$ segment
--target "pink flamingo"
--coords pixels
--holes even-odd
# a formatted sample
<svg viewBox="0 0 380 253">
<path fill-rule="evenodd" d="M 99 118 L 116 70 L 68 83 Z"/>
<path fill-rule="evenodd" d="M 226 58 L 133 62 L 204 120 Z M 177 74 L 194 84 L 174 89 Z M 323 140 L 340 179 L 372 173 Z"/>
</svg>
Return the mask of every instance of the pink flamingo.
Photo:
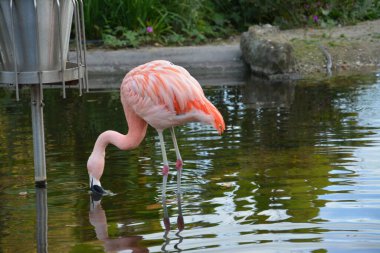
<svg viewBox="0 0 380 253">
<path fill-rule="evenodd" d="M 123 79 L 120 90 L 121 101 L 125 114 L 128 126 L 128 133 L 124 135 L 112 130 L 106 131 L 100 134 L 96 141 L 92 152 L 87 163 L 87 167 L 90 179 L 90 188 L 94 193 L 105 194 L 101 185 L 100 180 L 104 170 L 105 160 L 105 150 L 108 144 L 112 144 L 122 150 L 129 150 L 138 147 L 145 136 L 148 124 L 157 130 L 161 146 L 163 161 L 163 166 L 162 170 L 163 178 L 163 185 L 162 192 L 165 197 L 166 185 L 169 168 L 163 135 L 163 130 L 169 128 L 170 129 L 177 159 L 176 163 L 177 175 L 177 188 L 180 189 L 182 167 L 183 163 L 175 136 L 174 127 L 189 122 L 201 122 L 207 124 L 213 125 L 220 135 L 225 130 L 225 124 L 223 118 L 220 113 L 212 103 L 207 100 L 199 83 L 184 68 L 163 60 L 156 60 L 139 66 L 131 70 Z"/>
</svg>

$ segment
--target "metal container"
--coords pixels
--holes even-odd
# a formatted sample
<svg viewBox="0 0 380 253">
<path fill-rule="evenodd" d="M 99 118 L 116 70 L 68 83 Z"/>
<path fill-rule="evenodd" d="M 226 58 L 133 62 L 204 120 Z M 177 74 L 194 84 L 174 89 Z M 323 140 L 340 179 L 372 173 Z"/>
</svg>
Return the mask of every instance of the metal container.
<svg viewBox="0 0 380 253">
<path fill-rule="evenodd" d="M 87 72 L 85 62 L 86 51 L 83 18 L 83 4 L 82 0 L 0 0 L 0 84 L 12 84 L 16 89 L 16 95 L 18 99 L 18 84 L 30 84 L 61 83 L 63 87 L 63 92 L 65 97 L 65 82 L 79 79 L 80 89 L 87 88 Z M 72 63 L 67 61 L 73 15 L 75 22 L 76 45 L 77 57 L 77 63 Z"/>
<path fill-rule="evenodd" d="M 0 70 L 10 71 L 14 71 L 14 59 L 16 59 L 18 71 L 22 72 L 29 71 L 36 71 L 55 70 L 61 68 L 60 57 L 60 43 L 62 43 L 63 55 L 63 61 L 67 61 L 68 48 L 73 14 L 73 2 L 70 0 L 63 1 L 43 0 L 24 0 L 18 1 L 0 0 Z M 13 48 L 16 49 L 16 57 L 13 56 Z M 60 42 L 60 28 L 62 32 L 62 37 Z M 59 18 L 62 24 L 59 27 Z"/>
<path fill-rule="evenodd" d="M 57 84 L 62 85 L 63 97 L 66 98 L 66 81 L 78 80 L 80 93 L 84 87 L 88 91 L 86 63 L 86 44 L 83 17 L 83 0 L 0 0 L 0 84 L 5 84 L 15 88 L 17 101 L 19 97 L 19 84 L 31 85 L 31 99 L 35 178 L 36 186 L 46 186 L 46 167 L 43 110 L 43 84 Z M 73 15 L 75 21 L 76 63 L 67 61 Z"/>
</svg>

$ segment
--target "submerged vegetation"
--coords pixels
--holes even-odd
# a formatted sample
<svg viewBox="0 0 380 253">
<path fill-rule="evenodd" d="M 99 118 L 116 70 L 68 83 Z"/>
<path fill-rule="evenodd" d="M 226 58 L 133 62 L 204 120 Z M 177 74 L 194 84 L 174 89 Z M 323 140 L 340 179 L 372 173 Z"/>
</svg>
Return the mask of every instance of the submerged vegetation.
<svg viewBox="0 0 380 253">
<path fill-rule="evenodd" d="M 269 23 L 285 29 L 297 27 L 330 27 L 338 25 L 352 24 L 359 21 L 380 18 L 380 0 L 346 0 L 302 1 L 298 0 L 288 1 L 277 0 L 273 1 L 261 0 L 181 0 L 177 1 L 165 0 L 85 0 L 84 4 L 85 22 L 87 35 L 90 40 L 101 40 L 105 46 L 114 48 L 127 47 L 137 47 L 143 45 L 184 45 L 201 44 L 221 38 L 223 39 L 245 30 L 251 25 Z"/>
</svg>

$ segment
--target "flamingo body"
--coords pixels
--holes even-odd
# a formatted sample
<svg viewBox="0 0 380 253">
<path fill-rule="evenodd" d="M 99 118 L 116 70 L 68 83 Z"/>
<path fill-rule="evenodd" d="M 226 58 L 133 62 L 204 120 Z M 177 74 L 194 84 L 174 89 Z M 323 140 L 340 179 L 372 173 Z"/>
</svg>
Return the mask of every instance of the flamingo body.
<svg viewBox="0 0 380 253">
<path fill-rule="evenodd" d="M 137 67 L 128 73 L 125 77 L 121 85 L 121 97 L 122 103 L 130 107 L 133 111 L 150 125 L 158 130 L 162 130 L 172 127 L 195 121 L 213 125 L 218 130 L 220 134 L 224 131 L 225 125 L 222 117 L 218 110 L 206 98 L 200 85 L 195 78 L 192 77 L 186 69 L 163 60 L 156 60 Z"/>
<path fill-rule="evenodd" d="M 90 184 L 91 190 L 99 193 L 103 193 L 100 183 L 100 178 L 103 173 L 105 162 L 104 163 L 105 150 L 108 144 L 112 144 L 123 150 L 129 150 L 137 147 L 145 137 L 147 126 L 148 124 L 157 130 L 160 138 L 164 166 L 162 171 L 164 176 L 163 195 L 166 187 L 166 178 L 169 170 L 163 138 L 162 131 L 170 127 L 177 158 L 176 168 L 178 172 L 178 188 L 180 184 L 180 174 L 182 167 L 182 162 L 174 132 L 174 127 L 190 122 L 201 122 L 207 124 L 213 125 L 220 135 L 225 129 L 225 124 L 223 118 L 220 113 L 212 103 L 207 100 L 201 87 L 197 80 L 190 75 L 188 71 L 181 67 L 164 60 L 156 60 L 139 66 L 131 70 L 123 79 L 120 90 L 120 95 L 128 126 L 128 133 L 124 135 L 111 130 L 106 131 L 99 135 L 87 163 L 87 167 L 90 177 Z"/>
</svg>

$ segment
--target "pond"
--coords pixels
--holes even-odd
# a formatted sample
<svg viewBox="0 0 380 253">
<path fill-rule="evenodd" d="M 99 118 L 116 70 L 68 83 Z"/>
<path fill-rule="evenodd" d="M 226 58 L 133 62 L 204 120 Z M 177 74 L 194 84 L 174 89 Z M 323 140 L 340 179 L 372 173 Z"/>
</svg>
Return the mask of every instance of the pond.
<svg viewBox="0 0 380 253">
<path fill-rule="evenodd" d="M 170 138 L 170 132 L 166 130 L 168 157 L 171 162 L 166 204 L 161 204 L 161 153 L 157 134 L 151 127 L 140 147 L 130 151 L 121 151 L 114 147 L 107 148 L 105 173 L 101 184 L 113 193 L 97 201 L 90 198 L 86 162 L 98 135 L 109 128 L 126 133 L 126 124 L 117 91 L 89 93 L 79 97 L 76 90 L 68 90 L 66 99 L 61 99 L 60 90 L 44 89 L 45 106 L 44 111 L 48 189 L 34 188 L 33 150 L 29 90 L 23 88 L 20 102 L 15 101 L 13 92 L 0 89 L 0 252 L 217 252 L 380 252 L 380 75 L 370 74 L 361 76 L 338 77 L 331 80 L 268 84 L 258 80 L 248 80 L 244 83 L 208 82 L 204 87 L 207 97 L 218 107 L 226 120 L 227 131 L 220 137 L 212 127 L 193 123 L 175 129 L 184 162 L 181 196 L 177 197 L 176 190 L 175 155 Z"/>
</svg>

